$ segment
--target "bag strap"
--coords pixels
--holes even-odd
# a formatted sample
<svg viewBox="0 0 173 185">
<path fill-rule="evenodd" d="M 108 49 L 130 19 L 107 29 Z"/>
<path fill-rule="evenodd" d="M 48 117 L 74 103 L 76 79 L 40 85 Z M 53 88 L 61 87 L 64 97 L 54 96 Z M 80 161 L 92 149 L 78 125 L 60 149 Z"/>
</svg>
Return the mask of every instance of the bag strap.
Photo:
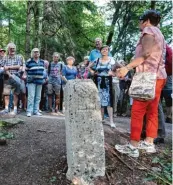
<svg viewBox="0 0 173 185">
<path fill-rule="evenodd" d="M 97 67 L 99 62 L 99 58 L 98 57 L 96 64 L 96 69 Z"/>
</svg>

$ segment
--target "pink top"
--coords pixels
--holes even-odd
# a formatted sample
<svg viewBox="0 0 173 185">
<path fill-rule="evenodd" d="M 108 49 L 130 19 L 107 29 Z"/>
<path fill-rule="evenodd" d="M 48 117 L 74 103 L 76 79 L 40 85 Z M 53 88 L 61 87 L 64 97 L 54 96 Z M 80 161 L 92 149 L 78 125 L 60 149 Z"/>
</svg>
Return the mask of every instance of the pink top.
<svg viewBox="0 0 173 185">
<path fill-rule="evenodd" d="M 166 44 L 164 38 L 164 37 L 161 32 L 157 27 L 152 26 L 150 27 L 145 27 L 142 33 L 136 48 L 135 55 L 136 58 L 141 56 L 142 52 L 142 39 L 144 35 L 144 34 L 148 34 L 153 35 L 155 39 L 155 43 L 152 49 L 151 55 L 140 65 L 137 67 L 136 68 L 136 72 L 143 72 L 143 71 L 147 72 L 151 72 L 156 73 L 157 72 L 157 77 L 159 79 L 163 79 L 167 78 L 167 76 L 165 68 L 165 60 L 166 48 Z M 159 66 L 159 70 L 158 68 L 158 64 Z M 157 70 L 157 68 L 158 70 L 158 73 Z"/>
</svg>

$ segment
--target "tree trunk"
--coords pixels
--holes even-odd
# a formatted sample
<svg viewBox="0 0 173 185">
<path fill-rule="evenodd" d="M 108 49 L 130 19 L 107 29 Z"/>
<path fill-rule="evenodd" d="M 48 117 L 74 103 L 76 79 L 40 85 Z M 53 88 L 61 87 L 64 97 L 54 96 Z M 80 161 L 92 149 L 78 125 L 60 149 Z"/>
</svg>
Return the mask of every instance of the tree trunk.
<svg viewBox="0 0 173 185">
<path fill-rule="evenodd" d="M 34 12 L 34 36 L 35 34 L 34 39 L 34 47 L 37 47 L 38 49 L 39 43 L 39 39 L 40 41 L 39 36 L 39 23 L 40 11 L 39 7 L 40 3 L 40 1 L 35 1 L 34 4 L 34 8 L 33 6 L 34 10 L 33 8 Z"/>
<path fill-rule="evenodd" d="M 47 49 L 47 41 L 46 37 L 47 37 L 45 33 L 46 33 L 47 25 L 47 20 L 48 12 L 50 4 L 50 2 L 46 0 L 45 0 L 43 4 L 43 14 L 42 27 L 41 42 L 41 58 L 46 59 L 47 59 L 46 57 L 47 53 L 46 55 Z"/>
<path fill-rule="evenodd" d="M 119 17 L 119 14 L 120 8 L 122 4 L 122 2 L 117 2 L 117 4 L 114 0 L 113 2 L 115 9 L 115 11 L 113 15 L 113 18 L 110 29 L 107 39 L 106 45 L 111 45 L 112 39 L 113 38 L 115 25 Z"/>
<path fill-rule="evenodd" d="M 31 29 L 30 28 L 31 24 L 32 10 L 33 3 L 32 1 L 28 1 L 27 4 L 27 12 L 26 27 L 26 35 L 25 48 L 25 52 L 27 60 L 29 57 L 30 59 L 30 33 Z"/>
<path fill-rule="evenodd" d="M 156 2 L 156 1 L 151 0 L 151 9 L 155 10 Z"/>
<path fill-rule="evenodd" d="M 8 22 L 9 26 L 7 27 L 9 28 L 8 31 L 8 42 L 11 42 L 11 20 L 9 15 Z"/>
</svg>

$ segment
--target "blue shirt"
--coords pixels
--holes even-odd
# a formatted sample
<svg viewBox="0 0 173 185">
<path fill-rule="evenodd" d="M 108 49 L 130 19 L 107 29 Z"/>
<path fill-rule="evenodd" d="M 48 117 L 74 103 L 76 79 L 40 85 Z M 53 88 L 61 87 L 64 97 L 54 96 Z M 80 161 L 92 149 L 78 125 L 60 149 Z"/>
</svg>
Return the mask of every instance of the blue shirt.
<svg viewBox="0 0 173 185">
<path fill-rule="evenodd" d="M 103 57 L 102 56 L 100 50 L 95 49 L 90 52 L 89 61 L 92 62 L 93 62 L 99 58 Z M 112 57 L 111 53 L 109 51 L 109 55 L 108 56 Z"/>
<path fill-rule="evenodd" d="M 32 83 L 40 85 L 43 84 L 44 80 L 44 61 L 41 59 L 40 58 L 38 62 L 35 62 L 33 58 L 29 59 L 26 63 L 27 73 L 27 83 Z"/>
<path fill-rule="evenodd" d="M 64 75 L 67 80 L 71 80 L 76 79 L 77 74 L 77 70 L 76 67 L 72 66 L 74 67 L 70 68 L 66 65 L 63 67 L 62 74 L 63 77 Z"/>
</svg>

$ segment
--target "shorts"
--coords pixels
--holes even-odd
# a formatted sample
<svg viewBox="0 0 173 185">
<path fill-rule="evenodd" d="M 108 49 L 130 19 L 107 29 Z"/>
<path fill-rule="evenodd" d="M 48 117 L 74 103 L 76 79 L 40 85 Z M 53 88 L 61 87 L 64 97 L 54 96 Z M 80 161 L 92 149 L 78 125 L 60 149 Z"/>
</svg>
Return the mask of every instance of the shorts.
<svg viewBox="0 0 173 185">
<path fill-rule="evenodd" d="M 8 96 L 9 96 L 11 91 L 13 91 L 11 92 L 17 95 L 21 94 L 20 93 L 20 84 L 19 80 L 21 80 L 19 78 L 15 76 L 15 78 L 9 78 L 8 80 L 4 80 L 4 82 L 3 95 Z"/>
<path fill-rule="evenodd" d="M 52 95 L 55 91 L 56 96 L 57 95 L 61 94 L 60 93 L 60 91 L 61 85 L 55 84 L 57 85 L 53 84 L 48 84 L 47 89 L 48 87 L 48 95 Z"/>
</svg>

